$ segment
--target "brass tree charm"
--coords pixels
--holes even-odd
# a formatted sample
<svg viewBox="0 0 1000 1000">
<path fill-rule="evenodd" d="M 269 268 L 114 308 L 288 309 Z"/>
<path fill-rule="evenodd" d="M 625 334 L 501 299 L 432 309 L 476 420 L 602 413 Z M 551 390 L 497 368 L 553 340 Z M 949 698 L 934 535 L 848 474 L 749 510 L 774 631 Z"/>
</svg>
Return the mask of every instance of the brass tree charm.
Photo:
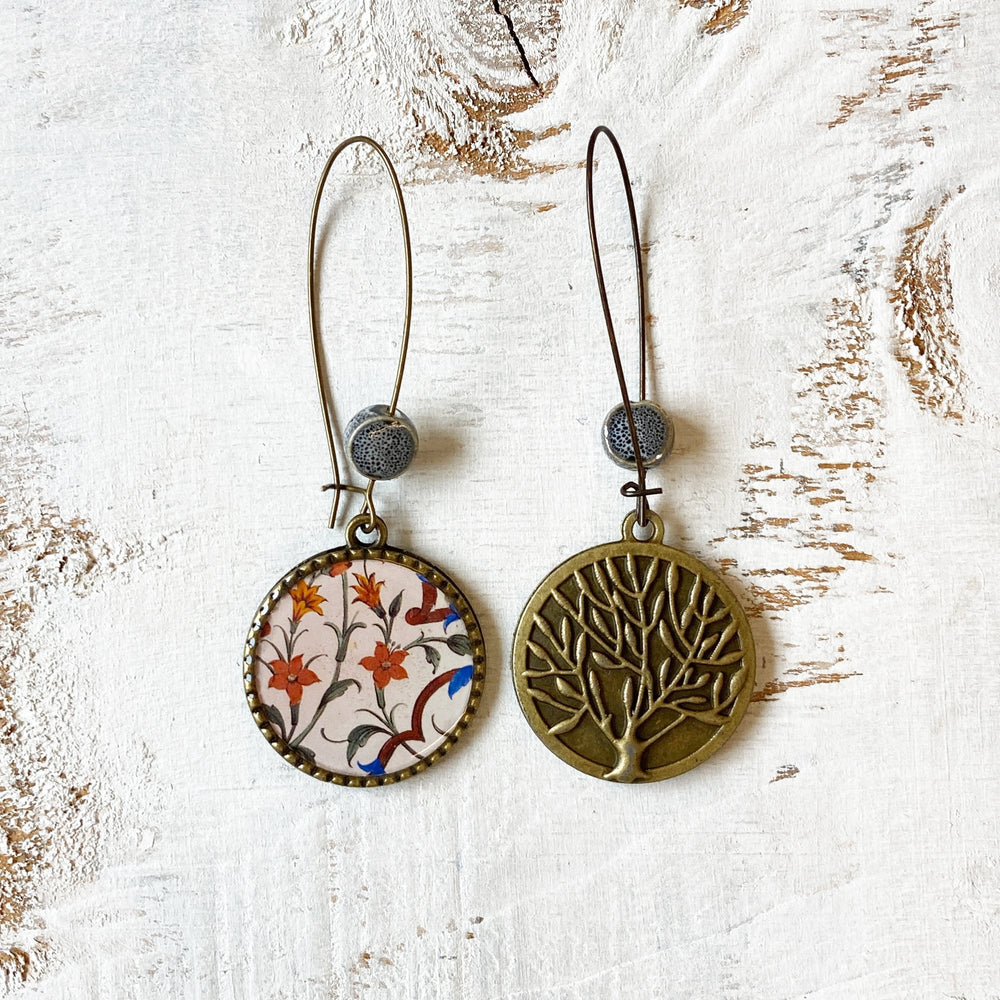
<svg viewBox="0 0 1000 1000">
<path fill-rule="evenodd" d="M 755 665 L 752 638 L 743 610 L 719 577 L 688 554 L 657 544 L 626 540 L 583 552 L 555 570 L 536 592 L 522 616 L 515 643 L 515 682 L 523 710 L 536 732 L 554 752 L 586 773 L 620 782 L 651 781 L 680 773 L 701 762 L 721 745 L 740 721 L 752 691 Z"/>
</svg>

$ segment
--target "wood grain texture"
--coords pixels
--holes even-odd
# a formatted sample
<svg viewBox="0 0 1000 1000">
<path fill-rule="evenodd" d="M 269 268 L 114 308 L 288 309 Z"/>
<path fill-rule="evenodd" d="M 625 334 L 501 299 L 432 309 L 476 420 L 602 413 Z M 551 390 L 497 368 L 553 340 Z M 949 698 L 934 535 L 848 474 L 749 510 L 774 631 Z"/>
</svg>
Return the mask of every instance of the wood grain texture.
<svg viewBox="0 0 1000 1000">
<path fill-rule="evenodd" d="M 1000 998 L 1000 870 L 996 552 L 1000 539 L 996 478 L 1000 428 L 1000 100 L 994 82 L 1000 18 L 987 0 L 910 0 L 890 5 L 703 0 L 308 1 L 236 6 L 160 0 L 137 6 L 0 5 L 0 223 L 0 994 L 57 1000 L 95 997 L 536 1000 L 671 996 L 824 999 Z M 303 273 L 307 216 L 319 168 L 337 141 L 360 131 L 383 140 L 405 185 L 415 255 L 414 326 L 402 406 L 419 428 L 422 449 L 410 473 L 378 492 L 393 541 L 446 568 L 476 607 L 487 639 L 489 676 L 480 716 L 453 754 L 418 779 L 380 790 L 333 789 L 293 772 L 262 741 L 242 699 L 239 657 L 252 610 L 279 574 L 343 537 L 325 530 L 328 473 L 309 356 Z M 738 734 L 704 766 L 661 785 L 617 788 L 574 773 L 537 743 L 520 715 L 509 677 L 510 638 L 525 598 L 562 558 L 618 536 L 625 507 L 598 431 L 616 396 L 589 256 L 581 165 L 595 124 L 616 130 L 633 176 L 648 271 L 652 394 L 676 418 L 676 453 L 653 477 L 669 541 L 721 570 L 749 612 L 760 657 L 755 695 Z M 339 163 L 324 206 L 321 308 L 340 423 L 390 388 L 403 295 L 393 198 L 368 155 Z M 610 293 L 632 370 L 630 252 L 616 175 L 598 168 L 596 186 Z"/>
<path fill-rule="evenodd" d="M 715 0 L 679 0 L 683 6 L 709 10 L 709 17 L 701 26 L 702 33 L 710 35 L 722 34 L 735 28 L 739 23 L 750 11 L 750 0 L 726 0 L 722 2 Z"/>
</svg>

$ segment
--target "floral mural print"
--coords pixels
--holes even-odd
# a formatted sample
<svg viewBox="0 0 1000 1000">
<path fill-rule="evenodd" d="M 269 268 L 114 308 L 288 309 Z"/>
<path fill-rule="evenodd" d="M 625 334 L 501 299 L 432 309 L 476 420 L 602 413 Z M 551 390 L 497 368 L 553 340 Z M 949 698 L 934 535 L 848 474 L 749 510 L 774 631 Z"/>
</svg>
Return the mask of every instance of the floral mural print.
<svg viewBox="0 0 1000 1000">
<path fill-rule="evenodd" d="M 398 550 L 342 550 L 317 555 L 284 579 L 266 600 L 252 627 L 245 655 L 247 691 L 259 725 L 282 755 L 322 778 L 353 784 L 383 783 L 419 771 L 448 748 L 469 720 L 482 685 L 483 638 L 465 598 L 437 570 Z"/>
</svg>

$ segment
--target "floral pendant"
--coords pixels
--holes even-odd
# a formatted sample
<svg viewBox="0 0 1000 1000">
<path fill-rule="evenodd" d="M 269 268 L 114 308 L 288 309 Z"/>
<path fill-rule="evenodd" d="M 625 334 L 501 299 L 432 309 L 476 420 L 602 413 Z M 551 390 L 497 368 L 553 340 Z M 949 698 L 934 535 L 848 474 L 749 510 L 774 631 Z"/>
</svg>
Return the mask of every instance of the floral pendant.
<svg viewBox="0 0 1000 1000">
<path fill-rule="evenodd" d="M 483 689 L 485 648 L 479 624 L 466 598 L 440 570 L 405 551 L 385 546 L 383 531 L 376 547 L 361 547 L 350 530 L 349 545 L 312 556 L 281 578 L 264 599 L 253 620 L 244 651 L 244 683 L 253 717 L 270 744 L 291 764 L 318 779 L 351 786 L 375 786 L 402 780 L 425 769 L 448 751 L 471 720 Z"/>
<path fill-rule="evenodd" d="M 588 775 L 618 782 L 651 782 L 677 775 L 703 762 L 726 742 L 740 723 L 752 695 L 755 673 L 754 642 L 744 610 L 719 575 L 689 554 L 662 544 L 663 522 L 650 511 L 654 534 L 648 542 L 633 539 L 634 512 L 625 519 L 622 540 L 585 550 L 554 569 L 538 587 L 522 613 L 514 641 L 513 660 L 514 683 L 521 708 L 535 733 L 555 755 Z"/>
</svg>

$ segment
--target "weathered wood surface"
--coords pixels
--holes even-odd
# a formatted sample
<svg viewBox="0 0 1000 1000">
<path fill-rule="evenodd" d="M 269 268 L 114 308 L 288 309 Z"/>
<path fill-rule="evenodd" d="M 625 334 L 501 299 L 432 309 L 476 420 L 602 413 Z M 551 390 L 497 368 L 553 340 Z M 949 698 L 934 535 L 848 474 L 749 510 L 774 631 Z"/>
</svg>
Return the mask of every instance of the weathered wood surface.
<svg viewBox="0 0 1000 1000">
<path fill-rule="evenodd" d="M 744 0 L 389 4 L 318 0 L 239 5 L 154 1 L 132 6 L 55 2 L 0 8 L 0 221 L 0 970 L 15 997 L 510 998 L 537 1000 L 606 997 L 998 998 L 1000 898 L 997 599 L 991 571 L 998 545 L 998 53 L 1000 18 L 988 0 L 851 5 Z M 370 793 L 323 786 L 293 772 L 261 740 L 243 704 L 238 653 L 256 601 L 280 572 L 341 536 L 326 531 L 325 456 L 309 361 L 303 280 L 305 221 L 319 166 L 336 141 L 359 130 L 383 139 L 405 180 L 416 256 L 413 353 L 401 404 L 419 425 L 424 448 L 412 472 L 379 493 L 396 541 L 449 568 L 480 611 L 492 658 L 483 714 L 456 753 L 419 779 Z M 704 767 L 656 787 L 613 787 L 576 774 L 545 751 L 520 717 L 508 675 L 509 640 L 523 600 L 560 558 L 616 535 L 625 507 L 599 443 L 600 421 L 615 397 L 586 241 L 581 163 L 591 127 L 604 121 L 617 131 L 630 161 L 648 252 L 654 396 L 678 417 L 678 452 L 657 476 L 670 539 L 722 568 L 751 611 L 761 657 L 755 701 L 738 736 Z M 354 158 L 331 189 L 323 301 L 342 417 L 389 386 L 402 294 L 391 197 L 368 159 Z M 625 325 L 631 304 L 624 222 L 610 171 L 597 173 L 616 308 Z"/>
</svg>

